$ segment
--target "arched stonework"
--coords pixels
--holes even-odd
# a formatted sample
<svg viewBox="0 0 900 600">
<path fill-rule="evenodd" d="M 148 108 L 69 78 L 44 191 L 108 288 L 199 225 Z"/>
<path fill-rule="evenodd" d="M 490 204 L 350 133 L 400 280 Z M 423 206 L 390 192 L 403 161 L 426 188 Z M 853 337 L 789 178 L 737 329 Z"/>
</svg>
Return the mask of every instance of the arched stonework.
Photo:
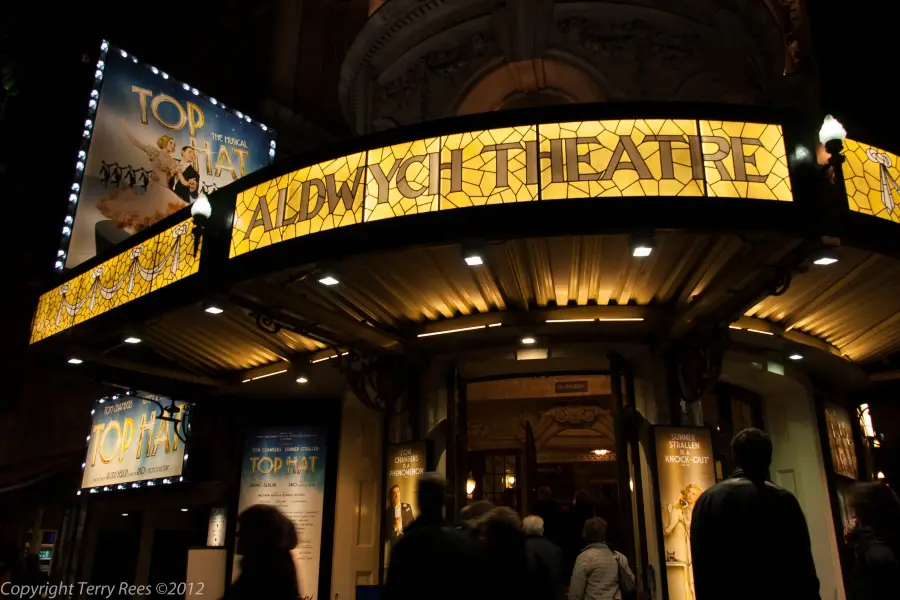
<svg viewBox="0 0 900 600">
<path fill-rule="evenodd" d="M 509 0 L 500 5 L 493 0 L 387 0 L 373 13 L 350 47 L 342 66 L 339 95 L 346 119 L 359 133 L 501 107 L 571 101 L 660 101 L 681 100 L 775 104 L 801 102 L 784 79 L 795 72 L 805 78 L 804 17 L 797 0 L 647 0 L 611 1 Z"/>
<path fill-rule="evenodd" d="M 606 99 L 596 78 L 573 66 L 558 60 L 548 59 L 532 59 L 515 63 L 505 63 L 484 75 L 478 76 L 458 102 L 455 113 L 461 115 L 527 106 L 580 102 L 598 102 Z"/>
</svg>

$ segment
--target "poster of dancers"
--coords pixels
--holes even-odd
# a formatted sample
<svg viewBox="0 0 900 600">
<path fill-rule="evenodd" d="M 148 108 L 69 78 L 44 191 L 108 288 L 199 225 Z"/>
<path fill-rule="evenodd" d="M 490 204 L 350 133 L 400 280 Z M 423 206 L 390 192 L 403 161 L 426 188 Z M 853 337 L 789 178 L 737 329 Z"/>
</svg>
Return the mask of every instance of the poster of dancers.
<svg viewBox="0 0 900 600">
<path fill-rule="evenodd" d="M 99 88 L 95 119 L 85 126 L 92 129 L 65 266 L 71 268 L 123 241 L 131 235 L 188 206 L 203 194 L 207 194 L 269 164 L 273 132 L 265 126 L 223 106 L 220 102 L 204 96 L 187 84 L 177 82 L 165 72 L 140 62 L 123 50 L 110 46 L 104 62 L 102 84 Z"/>
</svg>

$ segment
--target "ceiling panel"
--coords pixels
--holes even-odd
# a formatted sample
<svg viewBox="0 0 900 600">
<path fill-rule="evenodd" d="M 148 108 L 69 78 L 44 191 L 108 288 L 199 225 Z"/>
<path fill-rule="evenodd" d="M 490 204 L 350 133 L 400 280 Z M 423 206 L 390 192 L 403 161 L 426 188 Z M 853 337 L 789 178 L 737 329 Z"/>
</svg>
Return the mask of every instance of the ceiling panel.
<svg viewBox="0 0 900 600">
<path fill-rule="evenodd" d="M 285 329 L 276 334 L 267 333 L 257 327 L 254 319 L 243 310 L 230 310 L 215 316 L 204 313 L 199 306 L 193 305 L 164 317 L 157 322 L 147 325 L 143 337 L 158 353 L 178 363 L 192 371 L 211 373 L 244 370 L 288 359 L 297 353 L 313 351 L 325 348 L 320 343 Z"/>
</svg>

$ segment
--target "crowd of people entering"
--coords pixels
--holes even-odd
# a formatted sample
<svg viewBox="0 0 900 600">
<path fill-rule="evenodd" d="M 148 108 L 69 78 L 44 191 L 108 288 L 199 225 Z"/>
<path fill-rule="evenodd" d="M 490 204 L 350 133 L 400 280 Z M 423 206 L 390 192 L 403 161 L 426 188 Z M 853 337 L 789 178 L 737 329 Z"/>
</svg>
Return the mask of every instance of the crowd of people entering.
<svg viewBox="0 0 900 600">
<path fill-rule="evenodd" d="M 445 481 L 436 473 L 428 473 L 419 480 L 420 515 L 409 527 L 393 548 L 383 596 L 385 600 L 418 600 L 425 597 L 437 600 L 467 598 L 512 598 L 524 600 L 562 600 L 568 594 L 569 600 L 617 600 L 623 598 L 620 592 L 620 576 L 629 578 L 628 588 L 633 587 L 634 579 L 625 557 L 606 546 L 607 522 L 587 508 L 588 497 L 582 493 L 571 511 L 561 511 L 548 496 L 549 490 L 544 489 L 538 511 L 545 515 L 529 515 L 522 522 L 516 512 L 507 507 L 498 507 L 484 500 L 468 505 L 460 513 L 456 527 L 446 523 L 443 517 L 445 493 Z M 566 549 L 553 540 L 568 540 L 572 530 L 577 525 L 579 542 L 570 569 L 567 564 Z"/>
</svg>

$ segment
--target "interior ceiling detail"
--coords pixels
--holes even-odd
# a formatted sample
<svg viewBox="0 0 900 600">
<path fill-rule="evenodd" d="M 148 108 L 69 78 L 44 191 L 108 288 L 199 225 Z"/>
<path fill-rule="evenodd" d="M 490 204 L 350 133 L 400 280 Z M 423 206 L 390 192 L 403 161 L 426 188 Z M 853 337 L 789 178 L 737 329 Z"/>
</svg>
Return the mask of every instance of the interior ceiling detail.
<svg viewBox="0 0 900 600">
<path fill-rule="evenodd" d="M 667 323 L 746 315 L 733 326 L 770 331 L 777 338 L 816 347 L 868 365 L 900 348 L 900 261 L 850 248 L 837 248 L 840 262 L 824 267 L 804 263 L 795 265 L 790 286 L 781 296 L 770 295 L 753 306 L 741 303 L 769 292 L 754 289 L 788 256 L 795 263 L 806 241 L 780 236 L 699 235 L 672 232 L 656 234 L 654 252 L 645 259 L 632 258 L 627 235 L 575 236 L 529 239 L 483 244 L 478 250 L 485 264 L 472 268 L 465 263 L 461 246 L 453 245 L 359 255 L 327 267 L 340 282 L 332 286 L 319 285 L 314 264 L 243 283 L 228 292 L 230 300 L 223 315 L 209 316 L 195 304 L 146 323 L 141 336 L 165 366 L 208 377 L 246 371 L 279 362 L 307 363 L 337 349 L 364 352 L 403 352 L 412 356 L 465 345 L 518 343 L 517 334 L 586 342 L 601 336 L 608 340 L 647 340 L 650 333 L 666 331 Z M 102 347 L 100 340 L 89 350 L 127 359 L 124 349 Z M 255 320 L 262 313 L 275 321 L 274 331 L 264 331 Z M 419 338 L 420 333 L 443 332 L 471 326 L 478 330 Z M 575 319 L 576 323 L 544 324 L 547 319 Z M 643 323 L 602 323 L 626 318 Z M 755 338 L 742 335 L 742 343 L 754 343 Z"/>
<path fill-rule="evenodd" d="M 770 296 L 746 312 L 746 315 L 777 322 L 787 329 L 795 329 L 819 338 L 833 345 L 854 361 L 864 362 L 900 348 L 900 261 L 851 248 L 841 248 L 841 261 L 827 267 L 811 267 L 808 273 L 795 278 L 787 292 L 781 296 Z"/>
</svg>

